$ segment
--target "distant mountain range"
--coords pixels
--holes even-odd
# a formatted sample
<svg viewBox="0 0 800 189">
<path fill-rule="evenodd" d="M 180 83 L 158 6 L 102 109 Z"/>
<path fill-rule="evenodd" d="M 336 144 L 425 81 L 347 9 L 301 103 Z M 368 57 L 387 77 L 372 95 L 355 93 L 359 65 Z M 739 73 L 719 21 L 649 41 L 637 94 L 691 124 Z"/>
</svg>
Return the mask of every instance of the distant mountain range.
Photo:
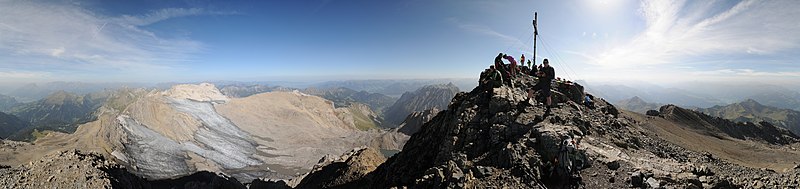
<svg viewBox="0 0 800 189">
<path fill-rule="evenodd" d="M 385 120 L 390 123 L 398 125 L 404 121 L 409 114 L 418 111 L 423 111 L 434 108 L 441 110 L 445 110 L 453 97 L 459 92 L 459 88 L 450 82 L 449 84 L 431 85 L 425 86 L 413 92 L 406 92 L 390 107 L 384 112 Z"/>
<path fill-rule="evenodd" d="M 653 103 L 649 103 L 643 100 L 637 96 L 635 96 L 629 99 L 618 101 L 616 104 L 617 107 L 627 110 L 640 113 L 645 113 L 649 110 L 658 110 L 660 106 L 663 106 L 661 104 Z"/>
<path fill-rule="evenodd" d="M 146 87 L 148 84 L 134 83 L 95 83 L 73 82 L 49 82 L 37 84 L 35 83 L 26 84 L 11 91 L 7 94 L 10 96 L 16 97 L 18 101 L 25 102 L 35 101 L 44 98 L 53 93 L 59 91 L 63 91 L 76 94 L 86 94 L 128 87 Z"/>
<path fill-rule="evenodd" d="M 470 90 L 477 86 L 477 81 L 473 78 L 467 78 L 463 79 L 416 79 L 394 80 L 357 80 L 335 81 L 324 82 L 314 86 L 318 88 L 334 88 L 343 87 L 359 91 L 365 91 L 373 93 L 379 93 L 390 96 L 399 96 L 407 92 L 415 90 L 427 85 L 432 85 L 446 83 L 450 83 L 460 89 L 466 90 Z"/>
<path fill-rule="evenodd" d="M 13 97 L 5 95 L 0 94 L 0 112 L 4 112 L 15 106 L 19 104 L 19 102 Z"/>
<path fill-rule="evenodd" d="M 671 84 L 671 87 L 664 87 L 659 85 L 643 82 L 590 83 L 580 80 L 576 81 L 586 87 L 586 91 L 610 101 L 617 102 L 635 97 L 637 97 L 649 103 L 666 104 L 675 104 L 684 107 L 691 107 L 708 108 L 713 106 L 722 105 L 743 101 L 749 99 L 755 100 L 765 105 L 776 107 L 796 110 L 800 112 L 800 91 L 790 89 L 790 86 L 783 86 L 767 83 L 738 83 L 734 84 L 723 82 L 701 82 L 703 81 Z"/>
<path fill-rule="evenodd" d="M 317 88 L 308 88 L 302 91 L 305 93 L 319 96 L 329 100 L 333 101 L 335 106 L 340 107 L 347 107 L 354 103 L 362 103 L 368 105 L 374 112 L 381 112 L 393 104 L 398 99 L 379 93 L 372 93 L 365 91 L 358 91 L 343 87 L 338 87 L 336 88 L 329 88 L 325 89 Z"/>
<path fill-rule="evenodd" d="M 800 133 L 800 112 L 794 110 L 779 108 L 763 105 L 755 100 L 749 99 L 742 102 L 721 106 L 716 106 L 709 108 L 702 108 L 697 110 L 710 115 L 723 118 L 738 122 L 749 122 L 758 123 L 764 121 L 768 122 L 774 125 L 788 129 L 794 133 Z"/>
<path fill-rule="evenodd" d="M 33 139 L 32 133 L 36 131 L 49 130 L 70 133 L 74 132 L 78 125 L 94 120 L 96 118 L 93 114 L 105 101 L 107 97 L 108 93 L 95 93 L 83 95 L 79 95 L 63 91 L 59 91 L 49 95 L 45 98 L 37 101 L 21 104 L 11 108 L 8 112 L 31 126 L 18 131 L 16 135 L 10 137 L 16 140 L 29 140 Z"/>
</svg>

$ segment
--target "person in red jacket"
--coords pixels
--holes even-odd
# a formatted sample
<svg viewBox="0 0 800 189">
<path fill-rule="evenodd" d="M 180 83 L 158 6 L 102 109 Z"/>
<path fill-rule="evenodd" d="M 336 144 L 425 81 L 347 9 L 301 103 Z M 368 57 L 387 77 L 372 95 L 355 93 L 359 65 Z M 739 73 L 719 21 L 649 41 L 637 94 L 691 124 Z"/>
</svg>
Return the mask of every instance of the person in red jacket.
<svg viewBox="0 0 800 189">
<path fill-rule="evenodd" d="M 517 62 L 512 56 L 508 55 L 504 55 L 503 58 L 504 58 L 510 62 L 510 67 L 509 71 L 511 78 L 515 78 L 516 77 L 517 63 Z"/>
</svg>

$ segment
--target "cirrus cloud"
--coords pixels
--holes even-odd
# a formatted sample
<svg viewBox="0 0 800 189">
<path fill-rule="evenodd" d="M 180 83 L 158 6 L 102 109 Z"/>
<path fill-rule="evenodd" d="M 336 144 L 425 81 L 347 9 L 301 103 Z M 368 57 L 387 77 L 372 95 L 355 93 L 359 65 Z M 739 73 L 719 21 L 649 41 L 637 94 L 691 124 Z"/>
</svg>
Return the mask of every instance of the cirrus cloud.
<svg viewBox="0 0 800 189">
<path fill-rule="evenodd" d="M 800 6 L 795 1 L 787 0 L 762 1 L 746 0 L 730 5 L 726 5 L 729 1 L 650 0 L 641 2 L 640 12 L 646 23 L 645 29 L 628 42 L 594 56 L 592 63 L 597 65 L 617 67 L 627 67 L 641 65 L 657 65 L 689 60 L 693 57 L 711 55 L 740 55 L 767 56 L 792 50 L 800 47 L 800 24 L 790 18 L 800 17 L 800 12 L 796 11 Z"/>
<path fill-rule="evenodd" d="M 186 38 L 166 38 L 147 30 L 143 26 L 177 17 L 214 14 L 229 14 L 194 8 L 170 8 L 157 10 L 141 15 L 125 15 L 116 17 L 107 15 L 102 15 L 77 5 L 58 3 L 46 3 L 31 1 L 0 1 L 0 57 L 0 68 L 34 72 L 42 72 L 63 70 L 116 71 L 122 73 L 133 70 L 137 71 L 169 68 L 175 65 L 191 61 L 194 54 L 201 52 L 204 48 L 203 43 Z M 21 72 L 14 75 L 36 76 Z"/>
</svg>

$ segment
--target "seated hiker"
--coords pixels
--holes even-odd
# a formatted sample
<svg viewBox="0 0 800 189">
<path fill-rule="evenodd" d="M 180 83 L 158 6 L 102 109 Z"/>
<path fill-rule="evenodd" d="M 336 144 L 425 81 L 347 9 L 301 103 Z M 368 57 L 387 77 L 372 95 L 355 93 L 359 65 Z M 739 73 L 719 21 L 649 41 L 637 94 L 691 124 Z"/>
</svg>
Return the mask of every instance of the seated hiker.
<svg viewBox="0 0 800 189">
<path fill-rule="evenodd" d="M 530 65 L 532 64 L 530 60 L 528 60 L 528 63 L 530 67 L 529 74 L 531 76 L 535 76 L 533 77 L 537 76 L 538 69 L 537 68 L 535 64 L 534 63 L 531 67 Z"/>
<path fill-rule="evenodd" d="M 538 81 L 536 85 L 531 89 L 539 92 L 539 94 L 543 95 L 546 99 L 546 106 L 548 109 L 552 106 L 551 89 L 551 84 L 554 78 L 555 72 L 553 68 L 549 66 L 549 62 L 548 59 L 543 59 L 543 67 L 537 73 Z M 532 97 L 532 92 L 531 94 L 529 89 L 528 98 Z"/>
<path fill-rule="evenodd" d="M 495 69 L 495 67 L 494 66 L 490 66 L 490 70 L 487 78 L 488 79 L 488 83 L 491 84 L 492 88 L 494 88 L 502 86 L 503 82 L 502 74 L 501 74 L 499 70 Z"/>
<path fill-rule="evenodd" d="M 587 108 L 594 109 L 593 96 L 591 94 L 585 93 L 585 97 L 584 104 Z"/>
<path fill-rule="evenodd" d="M 479 83 L 485 83 L 486 75 L 488 75 L 489 71 L 488 67 L 487 69 L 486 69 L 480 73 L 479 78 Z"/>
<path fill-rule="evenodd" d="M 502 58 L 506 55 L 502 53 L 499 53 L 497 57 L 495 58 L 494 63 L 495 69 L 498 71 L 502 74 L 502 77 L 507 78 L 508 76 L 507 72 L 505 71 L 507 70 L 505 65 L 502 60 Z"/>
</svg>

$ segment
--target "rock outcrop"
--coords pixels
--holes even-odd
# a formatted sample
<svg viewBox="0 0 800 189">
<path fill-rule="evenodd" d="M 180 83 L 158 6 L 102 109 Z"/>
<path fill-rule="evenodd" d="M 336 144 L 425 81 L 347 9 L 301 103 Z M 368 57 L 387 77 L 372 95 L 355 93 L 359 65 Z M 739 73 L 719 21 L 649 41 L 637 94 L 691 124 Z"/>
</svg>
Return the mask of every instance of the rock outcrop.
<svg viewBox="0 0 800 189">
<path fill-rule="evenodd" d="M 357 181 L 376 169 L 379 165 L 385 161 L 386 159 L 379 151 L 373 148 L 357 148 L 339 157 L 324 156 L 317 165 L 315 165 L 313 170 L 303 177 L 302 181 L 295 187 L 298 188 L 353 188 L 365 183 L 358 183 Z"/>
</svg>

